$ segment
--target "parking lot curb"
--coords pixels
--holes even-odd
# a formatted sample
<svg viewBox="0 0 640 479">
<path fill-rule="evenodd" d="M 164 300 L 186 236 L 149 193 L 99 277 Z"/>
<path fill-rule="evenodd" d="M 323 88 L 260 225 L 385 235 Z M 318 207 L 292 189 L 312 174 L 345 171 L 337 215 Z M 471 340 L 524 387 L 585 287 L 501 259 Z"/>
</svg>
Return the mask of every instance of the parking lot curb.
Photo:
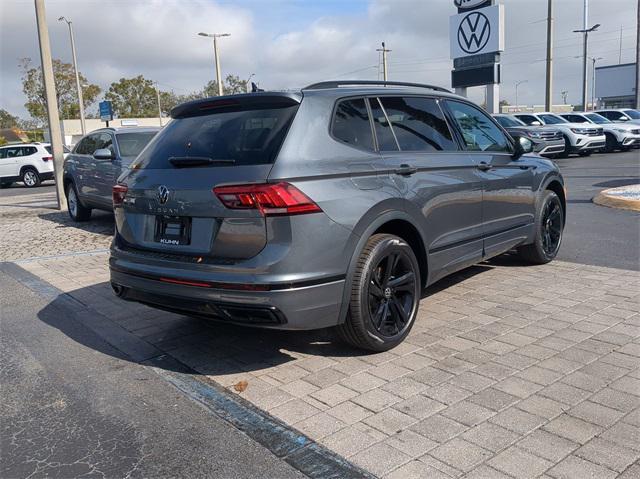
<svg viewBox="0 0 640 479">
<path fill-rule="evenodd" d="M 230 392 L 171 356 L 165 354 L 152 345 L 135 336 L 107 317 L 77 299 L 45 281 L 13 262 L 0 262 L 0 270 L 43 298 L 55 303 L 56 308 L 78 321 L 133 361 L 151 369 L 164 380 L 209 411 L 236 428 L 302 473 L 311 478 L 343 479 L 376 478 L 367 472 L 235 394 Z"/>
<path fill-rule="evenodd" d="M 637 199 L 629 197 L 621 196 L 620 192 L 629 188 L 630 187 L 622 187 L 618 188 L 614 188 L 603 190 L 591 200 L 596 204 L 607 207 L 623 209 L 640 212 L 640 199 Z"/>
</svg>

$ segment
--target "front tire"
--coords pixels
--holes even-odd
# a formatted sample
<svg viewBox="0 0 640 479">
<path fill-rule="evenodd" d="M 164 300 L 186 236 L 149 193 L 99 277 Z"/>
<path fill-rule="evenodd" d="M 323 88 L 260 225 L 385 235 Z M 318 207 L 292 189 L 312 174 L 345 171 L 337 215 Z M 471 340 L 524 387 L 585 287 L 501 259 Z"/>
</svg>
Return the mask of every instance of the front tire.
<svg viewBox="0 0 640 479">
<path fill-rule="evenodd" d="M 563 135 L 563 136 L 565 147 L 564 151 L 562 153 L 558 154 L 558 158 L 568 158 L 571 151 L 572 147 L 570 140 L 568 137 Z"/>
<path fill-rule="evenodd" d="M 588 157 L 592 155 L 592 151 L 581 151 L 578 153 L 580 157 Z"/>
<path fill-rule="evenodd" d="M 349 309 L 345 323 L 336 327 L 338 335 L 342 340 L 358 348 L 378 352 L 390 350 L 402 342 L 410 332 L 416 317 L 419 305 L 421 286 L 419 266 L 412 248 L 401 238 L 388 234 L 376 234 L 369 239 L 357 262 L 351 289 Z"/>
<path fill-rule="evenodd" d="M 68 211 L 69 215 L 73 221 L 78 222 L 88 221 L 90 218 L 92 210 L 82 205 L 79 199 L 75 185 L 72 182 L 67 185 L 66 192 Z"/>
<path fill-rule="evenodd" d="M 520 257 L 526 261 L 533 264 L 545 264 L 553 260 L 556 256 L 560 247 L 564 226 L 564 213 L 561 201 L 557 194 L 549 190 L 545 190 L 535 222 L 535 238 L 532 244 L 522 246 L 517 250 Z"/>
<path fill-rule="evenodd" d="M 21 179 L 23 183 L 26 187 L 31 188 L 39 186 L 41 182 L 40 176 L 36 170 L 32 168 L 25 168 L 22 173 Z"/>
<path fill-rule="evenodd" d="M 611 153 L 615 151 L 618 147 L 618 142 L 614 135 L 610 134 L 606 134 L 606 141 L 605 145 L 604 152 L 609 153 Z"/>
</svg>

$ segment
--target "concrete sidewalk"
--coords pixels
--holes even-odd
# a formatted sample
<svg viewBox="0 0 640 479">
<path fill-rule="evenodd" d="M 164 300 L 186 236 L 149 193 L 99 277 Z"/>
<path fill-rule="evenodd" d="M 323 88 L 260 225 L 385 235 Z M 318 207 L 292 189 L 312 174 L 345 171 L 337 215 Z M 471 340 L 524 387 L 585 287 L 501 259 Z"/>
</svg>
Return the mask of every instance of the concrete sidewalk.
<svg viewBox="0 0 640 479">
<path fill-rule="evenodd" d="M 640 448 L 640 273 L 559 262 L 537 267 L 521 265 L 508 258 L 470 268 L 429 290 L 421 305 L 419 319 L 406 342 L 391 352 L 370 355 L 336 344 L 328 331 L 297 333 L 258 330 L 224 325 L 161 312 L 114 298 L 108 284 L 107 254 L 99 251 L 91 254 L 68 254 L 53 258 L 18 260 L 14 263 L 62 292 L 44 310 L 69 297 L 95 312 L 101 332 L 115 346 L 133 356 L 120 332 L 140 338 L 153 354 L 167 354 L 377 476 L 398 478 L 427 477 L 613 477 L 639 477 Z M 239 393 L 233 386 L 245 380 L 249 386 Z"/>
</svg>

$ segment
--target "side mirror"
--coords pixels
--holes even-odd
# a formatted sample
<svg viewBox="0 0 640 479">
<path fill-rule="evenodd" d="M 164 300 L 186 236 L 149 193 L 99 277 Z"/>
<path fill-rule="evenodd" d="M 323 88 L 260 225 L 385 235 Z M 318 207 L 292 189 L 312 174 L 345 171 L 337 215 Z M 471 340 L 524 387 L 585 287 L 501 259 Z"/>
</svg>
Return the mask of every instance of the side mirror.
<svg viewBox="0 0 640 479">
<path fill-rule="evenodd" d="M 114 159 L 114 155 L 112 151 L 108 149 L 98 149 L 93 152 L 93 157 L 98 160 L 110 160 Z"/>
<path fill-rule="evenodd" d="M 531 126 L 542 126 L 542 123 L 539 121 L 535 120 L 530 123 Z"/>
<path fill-rule="evenodd" d="M 517 135 L 514 136 L 515 144 L 515 150 L 513 156 L 514 159 L 518 159 L 525 154 L 533 152 L 534 148 L 533 142 L 529 139 L 523 136 Z"/>
</svg>

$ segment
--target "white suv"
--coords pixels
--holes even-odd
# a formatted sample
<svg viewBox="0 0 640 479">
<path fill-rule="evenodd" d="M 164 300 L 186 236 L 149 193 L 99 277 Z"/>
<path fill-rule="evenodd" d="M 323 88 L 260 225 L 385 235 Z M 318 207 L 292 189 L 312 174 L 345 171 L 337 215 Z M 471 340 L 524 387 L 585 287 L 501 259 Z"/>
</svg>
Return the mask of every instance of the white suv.
<svg viewBox="0 0 640 479">
<path fill-rule="evenodd" d="M 625 122 L 637 124 L 640 124 L 640 112 L 637 110 L 626 108 L 621 109 L 616 109 L 598 110 L 595 112 L 614 122 Z"/>
<path fill-rule="evenodd" d="M 50 145 L 46 143 L 39 143 L 27 143 L 7 145 L 0 147 L 0 187 L 5 188 L 17 181 L 22 181 L 26 187 L 34 187 L 39 185 L 43 181 L 53 179 L 53 158 Z M 65 157 L 69 150 L 65 148 Z"/>
<path fill-rule="evenodd" d="M 592 112 L 586 112 L 582 113 L 564 113 L 559 115 L 569 121 L 575 123 L 582 123 L 596 125 L 603 128 L 606 138 L 606 145 L 604 149 L 607 152 L 612 152 L 618 149 L 626 151 L 635 146 L 640 145 L 640 124 L 634 124 L 615 123 L 596 113 Z"/>
<path fill-rule="evenodd" d="M 588 156 L 594 151 L 604 148 L 606 144 L 606 139 L 603 129 L 599 126 L 594 125 L 586 126 L 582 123 L 571 123 L 556 114 L 547 112 L 541 112 L 537 113 L 518 113 L 513 115 L 528 125 L 536 126 L 545 125 L 551 125 L 562 132 L 565 142 L 565 150 L 562 156 L 566 157 L 571 153 L 575 153 L 581 156 Z"/>
</svg>

